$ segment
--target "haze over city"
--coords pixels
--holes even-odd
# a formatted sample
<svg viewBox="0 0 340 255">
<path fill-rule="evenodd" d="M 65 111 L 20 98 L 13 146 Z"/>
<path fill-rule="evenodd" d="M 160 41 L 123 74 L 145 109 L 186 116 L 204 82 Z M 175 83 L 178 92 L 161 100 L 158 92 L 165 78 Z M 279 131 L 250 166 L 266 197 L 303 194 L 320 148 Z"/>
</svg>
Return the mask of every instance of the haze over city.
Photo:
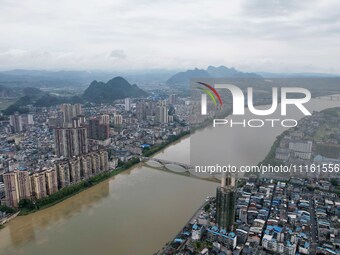
<svg viewBox="0 0 340 255">
<path fill-rule="evenodd" d="M 0 255 L 7 255 L 132 255 L 273 255 L 340 255 L 340 66 L 340 0 L 334 0 L 175 0 L 171 1 L 151 0 L 43 0 L 0 0 Z"/>
</svg>

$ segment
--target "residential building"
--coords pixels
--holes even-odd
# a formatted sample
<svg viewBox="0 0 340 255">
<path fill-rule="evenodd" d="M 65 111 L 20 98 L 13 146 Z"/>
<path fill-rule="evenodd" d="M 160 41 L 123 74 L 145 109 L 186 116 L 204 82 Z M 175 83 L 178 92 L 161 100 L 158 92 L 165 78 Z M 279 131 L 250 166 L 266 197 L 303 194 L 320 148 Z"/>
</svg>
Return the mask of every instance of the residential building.
<svg viewBox="0 0 340 255">
<path fill-rule="evenodd" d="M 65 161 L 59 162 L 56 164 L 58 180 L 58 188 L 60 189 L 65 187 L 69 185 L 70 185 L 71 181 L 70 180 L 70 170 L 69 165 L 67 160 L 63 160 Z"/>
<path fill-rule="evenodd" d="M 235 207 L 236 201 L 235 182 L 235 178 L 233 177 L 223 175 L 222 178 L 220 187 L 217 187 L 216 194 L 216 210 L 217 226 L 221 229 L 227 230 L 229 231 L 233 230 L 233 227 L 235 219 Z"/>
<path fill-rule="evenodd" d="M 89 139 L 98 140 L 105 140 L 109 138 L 109 124 L 105 118 L 104 122 L 103 123 L 103 119 L 98 117 L 93 117 L 89 120 L 88 131 L 88 137 Z"/>
<path fill-rule="evenodd" d="M 76 183 L 80 181 L 81 179 L 81 167 L 79 158 L 75 158 L 69 161 L 70 183 Z"/>
<path fill-rule="evenodd" d="M 65 158 L 82 155 L 88 152 L 87 129 L 84 127 L 77 128 L 58 128 L 54 129 L 55 141 L 55 149 L 57 157 L 65 157 Z"/>
<path fill-rule="evenodd" d="M 35 199 L 40 199 L 47 196 L 46 183 L 45 171 L 40 171 L 42 172 L 37 172 L 33 174 L 30 176 L 32 188 L 32 197 L 37 198 Z"/>
<path fill-rule="evenodd" d="M 19 200 L 24 199 L 30 199 L 32 191 L 30 178 L 29 173 L 28 171 L 24 171 L 16 170 L 15 173 L 17 176 L 18 184 L 19 196 Z"/>
<path fill-rule="evenodd" d="M 5 191 L 6 203 L 7 206 L 17 208 L 19 204 L 19 189 L 18 180 L 16 172 L 12 171 L 14 172 L 7 172 L 3 174 L 4 183 L 5 187 Z"/>
<path fill-rule="evenodd" d="M 114 126 L 119 126 L 123 124 L 123 119 L 122 115 L 118 114 L 115 114 L 114 117 Z"/>
<path fill-rule="evenodd" d="M 131 99 L 129 98 L 125 98 L 125 111 L 129 111 L 131 110 L 130 106 L 131 108 Z"/>
<path fill-rule="evenodd" d="M 69 104 L 63 104 L 60 106 L 60 110 L 63 114 L 63 117 L 64 123 L 72 123 L 73 118 L 82 114 L 82 108 L 81 104 L 73 104 L 75 105 Z"/>
<path fill-rule="evenodd" d="M 168 109 L 165 101 L 161 101 L 160 105 L 158 107 L 158 115 L 157 117 L 159 122 L 162 123 L 168 123 Z"/>
<path fill-rule="evenodd" d="M 45 170 L 46 184 L 46 191 L 48 195 L 50 195 L 58 191 L 58 185 L 57 172 L 55 168 L 52 167 Z"/>
<path fill-rule="evenodd" d="M 173 105 L 177 104 L 177 94 L 172 94 L 170 95 L 169 96 L 169 101 L 168 99 L 169 103 L 169 104 Z"/>
</svg>

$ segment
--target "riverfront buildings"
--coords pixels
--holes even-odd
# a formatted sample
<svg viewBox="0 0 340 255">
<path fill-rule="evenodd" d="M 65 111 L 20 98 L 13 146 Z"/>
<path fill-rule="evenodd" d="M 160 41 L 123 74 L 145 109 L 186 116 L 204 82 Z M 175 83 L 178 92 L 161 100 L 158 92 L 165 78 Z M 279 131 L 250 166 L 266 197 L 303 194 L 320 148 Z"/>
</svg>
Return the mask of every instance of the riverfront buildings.
<svg viewBox="0 0 340 255">
<path fill-rule="evenodd" d="M 87 179 L 90 177 L 109 170 L 108 154 L 107 151 L 98 151 L 83 155 L 84 156 L 58 160 L 50 167 L 38 171 L 32 172 L 24 170 L 17 170 L 4 173 L 4 189 L 6 200 L 6 204 L 11 207 L 18 207 L 20 199 L 40 199 L 54 193 L 60 189 Z"/>
<path fill-rule="evenodd" d="M 165 96 L 161 97 L 155 95 L 155 99 L 136 99 L 118 100 L 110 104 L 84 106 L 67 104 L 49 107 L 31 107 L 27 124 L 16 124 L 20 119 L 25 121 L 25 115 L 13 114 L 11 124 L 10 119 L 0 122 L 0 197 L 1 205 L 5 204 L 11 207 L 18 207 L 20 200 L 27 198 L 33 200 L 44 198 L 70 185 L 78 183 L 110 169 L 115 169 L 119 163 L 123 163 L 135 157 L 142 155 L 144 150 L 157 146 L 189 130 L 187 123 L 189 116 L 188 110 L 191 106 L 185 103 L 182 98 L 176 98 L 176 110 L 173 106 L 171 112 Z M 12 131 L 14 127 L 18 131 L 14 135 Z M 159 113 L 157 109 L 163 109 Z"/>
<path fill-rule="evenodd" d="M 19 198 L 23 199 L 27 199 L 31 197 L 31 180 L 28 172 L 26 171 L 20 171 L 16 170 L 15 173 L 17 177 L 18 184 Z"/>
<path fill-rule="evenodd" d="M 52 170 L 44 170 L 31 174 L 27 171 L 16 170 L 12 172 L 6 172 L 4 175 L 5 192 L 6 202 L 7 206 L 14 207 L 18 207 L 20 200 L 25 199 L 29 199 L 33 198 L 38 199 L 44 197 L 48 194 L 51 194 L 57 191 L 55 172 L 52 178 L 53 173 Z"/>
<path fill-rule="evenodd" d="M 242 179 L 238 180 L 237 186 L 234 190 L 229 188 L 233 182 L 231 178 L 223 177 L 221 186 L 217 188 L 216 197 L 208 199 L 190 221 L 169 244 L 162 249 L 158 254 L 243 254 L 248 255 L 259 254 L 263 255 L 276 254 L 298 255 L 307 254 L 320 254 L 331 255 L 340 254 L 340 187 L 338 178 L 340 153 L 339 145 L 340 141 L 339 123 L 340 109 L 336 108 L 317 113 L 301 120 L 296 128 L 287 130 L 279 138 L 275 152 L 275 160 L 280 163 L 307 166 L 314 165 L 317 170 L 318 164 L 331 171 L 323 173 L 315 170 L 311 173 L 302 172 L 303 177 L 299 177 L 300 173 L 292 175 L 286 174 L 280 176 L 276 174 L 276 180 L 268 177 L 267 175 L 260 178 L 253 176 L 246 180 Z M 330 178 L 323 179 L 323 175 Z"/>
<path fill-rule="evenodd" d="M 14 207 L 18 207 L 19 199 L 19 194 L 18 177 L 16 172 L 8 172 L 3 175 L 4 182 L 4 186 L 5 196 L 7 206 Z"/>
<path fill-rule="evenodd" d="M 218 214 L 221 196 L 218 191 L 216 198 L 209 198 L 191 220 L 175 238 L 157 254 L 244 254 L 248 255 L 259 254 L 263 255 L 276 254 L 294 255 L 299 254 L 323 254 L 328 255 L 340 253 L 340 225 L 339 221 L 340 213 L 340 197 L 331 191 L 334 187 L 329 182 L 320 180 L 311 180 L 292 178 L 285 181 L 277 181 L 270 179 L 259 179 L 251 178 L 246 181 L 239 181 L 238 187 L 235 193 L 236 198 L 235 209 L 235 220 L 234 229 L 229 231 L 218 226 L 221 225 Z M 317 189 L 308 189 L 309 185 L 316 185 Z"/>
<path fill-rule="evenodd" d="M 45 172 L 37 172 L 31 175 L 32 190 L 31 191 L 32 194 L 32 197 L 36 199 L 40 199 L 46 196 L 47 196 L 46 181 Z"/>
<path fill-rule="evenodd" d="M 300 120 L 296 128 L 287 130 L 280 138 L 275 150 L 275 159 L 273 156 L 273 159 L 284 165 L 307 166 L 324 166 L 324 170 L 328 169 L 330 164 L 334 164 L 334 166 L 338 166 L 340 162 L 340 132 L 338 127 L 340 124 L 339 118 L 335 116 L 340 113 L 339 109 L 335 108 L 315 113 L 311 116 Z M 317 173 L 308 173 L 309 176 L 314 175 L 338 178 L 337 174 L 332 171 L 322 171 Z M 306 172 L 302 172 L 300 178 L 304 176 Z M 297 177 L 299 173 L 293 174 Z"/>
</svg>

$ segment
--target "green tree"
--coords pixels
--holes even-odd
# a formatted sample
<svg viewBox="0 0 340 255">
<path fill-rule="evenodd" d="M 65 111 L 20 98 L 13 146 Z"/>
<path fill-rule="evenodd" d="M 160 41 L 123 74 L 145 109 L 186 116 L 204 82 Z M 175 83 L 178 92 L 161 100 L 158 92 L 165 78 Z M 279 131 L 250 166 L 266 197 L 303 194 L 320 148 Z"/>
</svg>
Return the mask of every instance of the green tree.
<svg viewBox="0 0 340 255">
<path fill-rule="evenodd" d="M 339 179 L 331 179 L 331 184 L 334 186 L 338 186 L 339 185 L 338 180 Z"/>
<path fill-rule="evenodd" d="M 21 199 L 19 202 L 19 208 L 23 209 L 27 209 L 31 210 L 35 209 L 35 205 L 32 200 L 28 199 Z"/>
<path fill-rule="evenodd" d="M 16 210 L 12 208 L 5 205 L 1 205 L 0 207 L 0 211 L 3 212 L 11 214 L 15 212 L 16 212 Z"/>
</svg>

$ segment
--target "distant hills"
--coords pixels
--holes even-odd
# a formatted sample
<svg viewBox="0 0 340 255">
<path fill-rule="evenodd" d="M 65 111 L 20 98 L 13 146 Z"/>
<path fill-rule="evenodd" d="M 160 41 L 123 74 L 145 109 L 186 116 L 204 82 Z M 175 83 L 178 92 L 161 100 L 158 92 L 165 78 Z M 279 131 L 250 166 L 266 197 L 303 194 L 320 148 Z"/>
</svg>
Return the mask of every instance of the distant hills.
<svg viewBox="0 0 340 255">
<path fill-rule="evenodd" d="M 166 82 L 167 85 L 172 86 L 181 86 L 185 85 L 188 86 L 190 81 L 190 79 L 197 78 L 262 78 L 261 76 L 255 73 L 247 73 L 241 72 L 232 67 L 233 68 L 228 68 L 224 66 L 215 67 L 213 66 L 209 66 L 206 70 L 204 69 L 200 69 L 196 68 L 192 70 L 188 70 L 184 72 L 181 72 L 177 73 L 169 78 Z"/>
<path fill-rule="evenodd" d="M 216 78 L 261 78 L 261 76 L 255 73 L 247 73 L 239 71 L 232 67 L 230 68 L 224 67 L 226 66 L 222 66 L 216 67 L 210 66 L 207 68 L 207 72 L 211 77 Z"/>
<path fill-rule="evenodd" d="M 136 85 L 135 84 L 131 85 L 128 81 L 123 78 L 119 76 L 110 80 L 106 83 L 104 82 L 93 81 L 90 85 L 84 92 L 82 96 L 83 99 L 94 103 L 110 103 L 117 99 L 122 99 L 128 97 L 142 97 L 147 95 L 147 93 Z"/>
<path fill-rule="evenodd" d="M 49 88 L 79 87 L 83 87 L 87 85 L 92 81 L 96 79 L 107 80 L 114 76 L 112 73 L 102 72 L 76 71 L 55 71 L 37 70 L 33 70 L 15 69 L 17 70 L 4 71 L 0 72 L 0 85 L 11 87 L 16 87 L 21 88 L 26 87 Z"/>
<path fill-rule="evenodd" d="M 17 101 L 2 112 L 6 114 L 10 114 L 16 111 L 24 112 L 28 110 L 27 106 L 31 105 L 39 107 L 46 106 L 44 107 L 65 103 L 110 103 L 117 99 L 122 99 L 128 97 L 142 97 L 147 96 L 146 92 L 136 85 L 130 83 L 125 79 L 120 76 L 110 79 L 115 76 L 109 73 L 100 72 L 94 73 L 83 71 L 60 71 L 56 72 L 48 71 L 16 70 L 0 72 L 0 99 L 4 108 L 15 100 Z M 336 75 L 311 73 L 297 73 L 293 74 L 277 73 L 245 73 L 233 68 L 209 66 L 206 70 L 197 68 L 177 73 L 168 78 L 166 82 L 169 86 L 177 89 L 179 88 L 188 89 L 190 79 L 205 78 L 226 78 L 242 89 L 251 86 L 264 90 L 268 90 L 268 87 L 277 86 L 277 87 L 286 86 L 304 87 L 309 89 L 314 96 L 337 94 L 340 83 L 340 77 Z M 131 81 L 138 82 L 139 86 L 144 86 L 152 89 L 156 88 L 159 89 L 170 73 L 161 70 L 151 71 L 144 76 L 142 71 L 135 76 L 125 76 Z M 82 92 L 84 87 L 87 87 L 83 94 L 79 94 L 79 96 L 57 96 L 58 93 L 52 94 L 43 91 L 45 87 L 48 92 L 48 87 L 53 88 L 72 88 L 78 84 L 82 86 L 75 89 Z M 97 75 L 103 77 L 110 77 L 100 79 L 109 82 L 103 82 L 90 78 Z M 28 86 L 31 84 L 35 86 Z"/>
<path fill-rule="evenodd" d="M 340 75 L 338 74 L 319 73 L 307 73 L 309 72 L 301 73 L 278 73 L 262 72 L 258 72 L 258 74 L 262 76 L 264 78 L 333 78 L 340 77 Z"/>
<path fill-rule="evenodd" d="M 95 103 L 111 103 L 117 99 L 122 99 L 128 97 L 141 97 L 149 95 L 145 91 L 141 89 L 135 84 L 131 85 L 128 81 L 121 77 L 115 77 L 106 83 L 104 82 L 93 81 L 81 96 L 63 97 L 52 95 L 37 88 L 28 87 L 21 90 L 21 95 L 16 102 L 2 112 L 7 115 L 12 114 L 16 111 L 21 112 L 27 112 L 27 106 L 32 105 L 38 107 L 47 107 L 64 103 L 84 103 L 88 102 Z M 0 85 L 0 92 L 7 93 L 12 93 L 10 89 Z"/>
<path fill-rule="evenodd" d="M 0 86 L 0 98 L 7 98 L 18 97 L 20 94 L 18 92 L 11 88 L 1 85 Z"/>
<path fill-rule="evenodd" d="M 84 100 L 78 96 L 67 97 L 63 97 L 53 96 L 48 93 L 44 92 L 37 88 L 26 87 L 21 91 L 25 94 L 19 98 L 16 102 L 3 111 L 4 114 L 8 115 L 12 114 L 17 111 L 23 113 L 28 111 L 27 105 L 32 105 L 38 107 L 47 107 L 64 103 L 84 103 Z"/>
<path fill-rule="evenodd" d="M 177 73 L 175 71 L 158 69 L 147 70 L 113 71 L 67 71 L 63 70 L 59 71 L 33 70 L 18 69 L 6 71 L 0 71 L 0 85 L 12 89 L 15 93 L 26 87 L 45 88 L 64 88 L 85 89 L 93 80 L 102 81 L 107 81 L 113 77 L 121 75 L 133 83 L 137 83 L 142 89 L 146 86 L 150 88 L 154 84 L 159 84 L 165 82 L 171 86 L 178 86 L 183 87 L 182 84 L 188 84 L 188 81 L 193 78 L 252 78 L 256 77 L 271 78 L 323 77 L 339 77 L 339 75 L 316 73 L 270 73 L 266 72 L 248 73 L 242 72 L 234 68 L 228 68 L 224 66 L 215 67 L 210 65 L 207 69 L 195 69 Z M 13 97 L 9 90 L 4 91 L 0 86 L 0 97 Z"/>
<path fill-rule="evenodd" d="M 165 81 L 168 77 L 174 73 L 174 71 L 159 69 L 138 70 L 116 71 L 80 71 L 64 70 L 58 71 L 36 70 L 14 69 L 16 70 L 0 71 L 0 85 L 12 88 L 14 87 L 21 88 L 28 87 L 47 88 L 86 88 L 93 80 L 107 81 L 113 77 L 120 75 L 124 77 L 133 83 L 137 83 L 142 87 L 151 84 L 156 81 Z"/>
</svg>

